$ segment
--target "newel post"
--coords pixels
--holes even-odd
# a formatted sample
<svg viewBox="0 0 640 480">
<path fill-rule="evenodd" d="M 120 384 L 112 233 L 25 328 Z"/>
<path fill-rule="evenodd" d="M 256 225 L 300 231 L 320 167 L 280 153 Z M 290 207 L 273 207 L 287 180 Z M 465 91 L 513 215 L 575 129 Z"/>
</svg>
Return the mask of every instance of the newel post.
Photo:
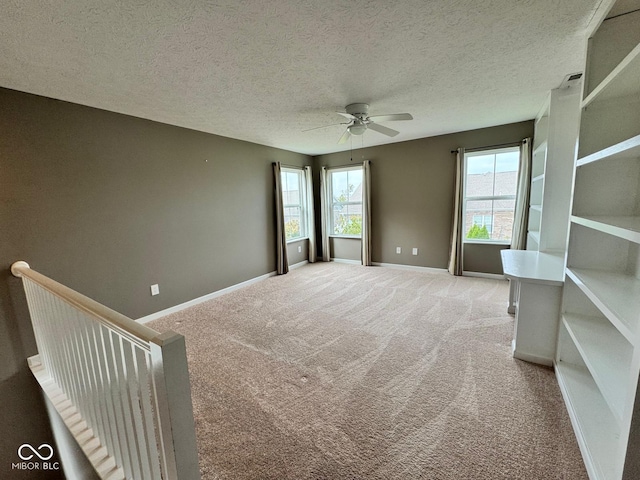
<svg viewBox="0 0 640 480">
<path fill-rule="evenodd" d="M 190 385 L 184 336 L 172 331 L 167 331 L 151 340 L 151 357 L 154 383 L 156 391 L 157 413 L 160 425 L 159 434 L 162 452 L 162 467 L 168 479 L 185 480 L 199 480 L 200 478 Z"/>
</svg>

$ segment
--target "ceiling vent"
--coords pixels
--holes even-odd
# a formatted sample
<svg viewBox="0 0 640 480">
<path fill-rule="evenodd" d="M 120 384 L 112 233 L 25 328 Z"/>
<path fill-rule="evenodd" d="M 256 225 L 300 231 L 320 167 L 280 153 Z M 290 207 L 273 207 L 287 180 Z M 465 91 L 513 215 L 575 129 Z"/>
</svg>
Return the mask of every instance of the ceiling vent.
<svg viewBox="0 0 640 480">
<path fill-rule="evenodd" d="M 562 89 L 570 88 L 574 88 L 580 86 L 581 84 L 583 73 L 575 73 L 573 74 L 566 75 L 561 84 L 559 88 Z"/>
</svg>

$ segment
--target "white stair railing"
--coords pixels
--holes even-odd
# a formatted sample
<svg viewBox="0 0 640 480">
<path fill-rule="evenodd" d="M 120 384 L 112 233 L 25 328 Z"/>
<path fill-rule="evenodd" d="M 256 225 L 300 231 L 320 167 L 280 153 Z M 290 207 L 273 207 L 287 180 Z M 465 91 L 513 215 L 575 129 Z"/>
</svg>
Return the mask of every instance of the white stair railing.
<svg viewBox="0 0 640 480">
<path fill-rule="evenodd" d="M 39 354 L 28 359 L 33 374 L 102 479 L 187 480 L 200 479 L 184 337 L 174 332 L 160 333 L 110 309 L 30 269 L 26 262 L 15 262 L 10 272 L 22 278 Z"/>
</svg>

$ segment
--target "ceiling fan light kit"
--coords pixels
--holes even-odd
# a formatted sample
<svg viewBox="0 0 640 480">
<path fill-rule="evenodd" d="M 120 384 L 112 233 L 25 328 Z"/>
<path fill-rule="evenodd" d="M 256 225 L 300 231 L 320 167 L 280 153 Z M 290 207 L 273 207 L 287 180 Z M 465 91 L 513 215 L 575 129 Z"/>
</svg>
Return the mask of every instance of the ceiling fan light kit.
<svg viewBox="0 0 640 480">
<path fill-rule="evenodd" d="M 355 123 L 347 128 L 351 135 L 363 135 L 367 128 L 367 125 L 363 123 Z"/>
<path fill-rule="evenodd" d="M 338 144 L 343 144 L 353 135 L 357 136 L 362 135 L 369 129 L 393 138 L 401 132 L 399 132 L 374 122 L 380 122 L 404 120 L 413 120 L 412 114 L 406 113 L 392 114 L 372 116 L 368 115 L 369 109 L 369 105 L 365 103 L 355 103 L 345 106 L 345 112 L 335 112 L 350 120 L 343 135 L 339 139 Z M 325 127 L 315 127 L 319 129 Z"/>
</svg>

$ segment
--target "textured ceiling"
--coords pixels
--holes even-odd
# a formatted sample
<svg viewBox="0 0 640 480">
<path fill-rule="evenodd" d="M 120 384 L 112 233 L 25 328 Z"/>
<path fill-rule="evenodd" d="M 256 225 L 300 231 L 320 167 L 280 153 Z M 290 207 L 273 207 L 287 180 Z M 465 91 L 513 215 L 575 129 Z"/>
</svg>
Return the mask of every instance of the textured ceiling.
<svg viewBox="0 0 640 480">
<path fill-rule="evenodd" d="M 39 2 L 3 0 L 0 17 L 0 86 L 308 154 L 320 154 L 532 119 L 540 108 L 549 90 L 558 87 L 566 74 L 582 70 L 586 29 L 602 0 L 444 0 L 391 2 L 387 0 L 290 0 L 150 1 L 79 0 Z M 404 112 L 413 113 L 414 121 L 384 123 L 402 132 L 392 140 L 372 130 L 342 146 L 336 143 L 345 128 L 339 125 L 307 132 L 301 130 L 343 121 L 335 112 L 354 102 L 371 103 L 370 115 Z"/>
</svg>

